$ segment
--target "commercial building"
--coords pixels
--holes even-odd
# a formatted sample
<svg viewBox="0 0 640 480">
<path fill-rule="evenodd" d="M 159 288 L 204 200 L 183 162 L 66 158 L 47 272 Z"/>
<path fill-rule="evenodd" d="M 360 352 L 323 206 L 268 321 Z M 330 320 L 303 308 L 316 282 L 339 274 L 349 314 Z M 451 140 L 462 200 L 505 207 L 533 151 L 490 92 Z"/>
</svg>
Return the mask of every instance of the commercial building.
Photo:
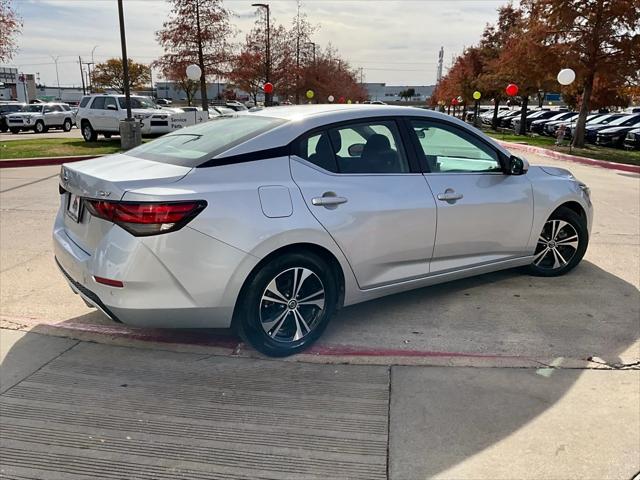
<svg viewBox="0 0 640 480">
<path fill-rule="evenodd" d="M 19 72 L 17 68 L 0 66 L 0 100 L 17 100 L 23 102 L 27 102 L 36 98 L 36 90 L 35 75 Z"/>
<path fill-rule="evenodd" d="M 426 102 L 431 96 L 436 85 L 388 85 L 385 83 L 364 83 L 363 85 L 367 92 L 370 100 L 374 101 L 377 100 L 387 102 L 391 102 L 409 100 L 415 102 Z M 414 96 L 410 98 L 403 98 L 400 94 L 411 90 L 414 90 Z"/>
</svg>

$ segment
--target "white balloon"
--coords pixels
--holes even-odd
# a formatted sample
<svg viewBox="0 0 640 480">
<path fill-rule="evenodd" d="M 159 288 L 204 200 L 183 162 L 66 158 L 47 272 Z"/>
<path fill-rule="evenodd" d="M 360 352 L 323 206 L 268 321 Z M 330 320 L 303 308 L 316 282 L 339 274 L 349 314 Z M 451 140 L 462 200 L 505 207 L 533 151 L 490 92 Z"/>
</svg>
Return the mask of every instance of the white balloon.
<svg viewBox="0 0 640 480">
<path fill-rule="evenodd" d="M 333 95 L 329 95 L 328 97 L 328 101 L 331 102 L 333 102 L 335 98 L 334 97 Z"/>
<path fill-rule="evenodd" d="M 202 72 L 199 66 L 195 64 L 192 64 L 186 67 L 186 74 L 189 79 L 195 81 L 200 80 L 200 79 Z"/>
<path fill-rule="evenodd" d="M 563 69 L 558 73 L 557 78 L 558 82 L 562 85 L 569 85 L 575 81 L 576 75 L 574 70 L 567 68 L 568 69 Z"/>
</svg>

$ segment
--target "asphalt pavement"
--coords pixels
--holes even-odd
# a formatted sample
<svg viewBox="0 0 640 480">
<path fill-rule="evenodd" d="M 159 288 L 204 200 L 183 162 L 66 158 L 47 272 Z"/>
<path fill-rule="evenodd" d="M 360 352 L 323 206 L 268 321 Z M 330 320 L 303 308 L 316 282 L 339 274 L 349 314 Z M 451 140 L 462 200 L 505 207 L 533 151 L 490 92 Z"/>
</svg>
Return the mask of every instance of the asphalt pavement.
<svg viewBox="0 0 640 480">
<path fill-rule="evenodd" d="M 591 241 L 584 262 L 569 275 L 554 279 L 533 278 L 511 270 L 409 292 L 344 309 L 312 352 L 279 362 L 261 357 L 225 331 L 179 332 L 132 329 L 117 325 L 83 304 L 68 288 L 52 261 L 50 232 L 57 205 L 57 166 L 0 170 L 0 318 L 2 446 L 0 478 L 280 478 L 503 479 L 522 478 L 629 479 L 640 470 L 640 202 L 640 176 L 528 155 L 530 161 L 568 168 L 591 187 L 596 212 Z"/>
</svg>

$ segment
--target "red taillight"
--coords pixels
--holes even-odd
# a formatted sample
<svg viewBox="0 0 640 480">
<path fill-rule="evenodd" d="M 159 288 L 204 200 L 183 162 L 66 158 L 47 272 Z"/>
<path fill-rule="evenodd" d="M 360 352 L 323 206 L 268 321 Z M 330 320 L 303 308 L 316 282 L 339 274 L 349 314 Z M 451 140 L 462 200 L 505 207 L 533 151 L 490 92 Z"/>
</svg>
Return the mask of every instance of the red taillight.
<svg viewBox="0 0 640 480">
<path fill-rule="evenodd" d="M 205 201 L 194 201 L 163 203 L 146 203 L 114 202 L 95 200 L 85 200 L 87 208 L 92 215 L 115 223 L 136 236 L 146 236 L 178 230 L 192 219 L 207 206 Z"/>
</svg>

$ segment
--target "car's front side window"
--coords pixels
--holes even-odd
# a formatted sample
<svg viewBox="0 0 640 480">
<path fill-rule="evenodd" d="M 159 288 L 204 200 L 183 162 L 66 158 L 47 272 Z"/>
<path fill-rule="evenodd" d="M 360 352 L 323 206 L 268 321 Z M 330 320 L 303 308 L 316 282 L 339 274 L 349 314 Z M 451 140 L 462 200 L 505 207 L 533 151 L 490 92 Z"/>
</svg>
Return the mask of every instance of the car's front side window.
<svg viewBox="0 0 640 480">
<path fill-rule="evenodd" d="M 469 173 L 502 172 L 502 168 L 496 151 L 460 129 L 443 123 L 419 120 L 412 120 L 411 124 L 416 135 L 428 166 L 431 173 Z"/>
<path fill-rule="evenodd" d="M 113 109 L 117 110 L 117 108 L 116 101 L 114 97 L 106 97 L 105 100 L 104 107 L 102 108 L 107 109 L 108 109 L 109 106 L 113 106 L 114 107 Z"/>
<path fill-rule="evenodd" d="M 105 97 L 95 97 L 91 105 L 91 109 L 104 109 L 105 101 Z"/>
</svg>

